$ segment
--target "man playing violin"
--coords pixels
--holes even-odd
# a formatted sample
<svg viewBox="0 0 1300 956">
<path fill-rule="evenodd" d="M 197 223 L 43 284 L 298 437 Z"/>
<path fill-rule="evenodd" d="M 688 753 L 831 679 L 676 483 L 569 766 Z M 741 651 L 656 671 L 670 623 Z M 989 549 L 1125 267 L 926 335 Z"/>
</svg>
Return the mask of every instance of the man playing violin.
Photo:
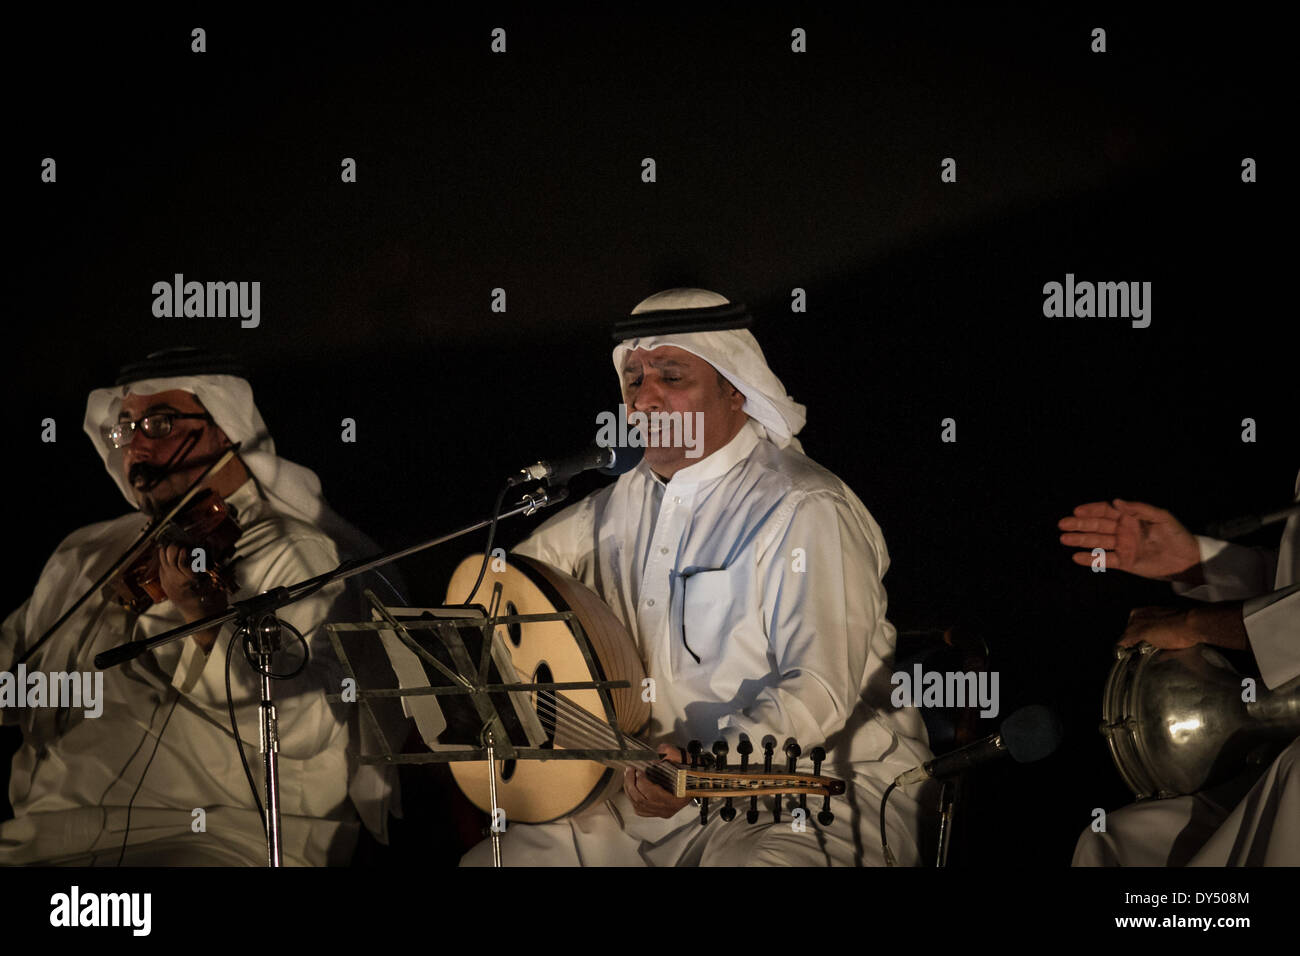
<svg viewBox="0 0 1300 956">
<path fill-rule="evenodd" d="M 163 515 L 171 503 L 182 496 L 231 443 L 193 394 L 177 388 L 152 395 L 129 394 L 122 398 L 117 424 L 110 429 L 109 441 L 123 450 L 121 467 L 142 512 L 155 519 Z M 157 548 L 160 586 L 169 600 L 189 624 L 223 610 L 227 605 L 227 595 L 194 570 L 188 550 L 180 544 L 164 543 Z M 249 480 L 248 471 L 237 457 L 211 476 L 206 485 L 224 500 Z M 215 629 L 195 633 L 191 638 L 206 652 L 211 650 L 217 636 Z M 169 468 L 167 463 L 179 458 L 181 462 Z M 186 447 L 190 448 L 186 455 L 178 454 Z"/>
<path fill-rule="evenodd" d="M 95 673 L 94 656 L 122 643 L 151 637 L 218 612 L 232 602 L 336 568 L 342 551 L 371 550 L 364 538 L 327 507 L 314 472 L 278 457 L 248 385 L 232 360 L 191 350 L 169 350 L 123 370 L 116 386 L 91 392 L 84 426 L 118 487 L 138 511 L 74 531 L 48 561 L 30 598 L 4 621 L 0 644 L 0 670 L 102 676 L 101 714 L 62 699 L 41 706 L 0 709 L 0 719 L 21 725 L 24 740 L 13 761 L 9 792 L 16 816 L 0 825 L 0 864 L 133 865 L 266 865 L 267 853 L 262 811 L 240 757 L 241 746 L 258 793 L 261 789 L 258 710 L 260 678 L 232 647 L 230 623 L 155 647 L 118 667 Z M 284 863 L 293 866 L 346 862 L 356 841 L 358 806 L 377 828 L 382 820 L 382 783 L 369 779 L 369 797 L 349 800 L 348 722 L 345 712 L 324 698 L 341 686 L 338 665 L 320 625 L 335 612 L 345 588 L 337 583 L 280 610 L 283 652 L 275 656 L 274 672 L 294 671 L 309 646 L 309 662 L 296 676 L 275 682 Z M 231 448 L 238 441 L 239 453 L 211 472 L 202 484 L 218 498 L 234 527 L 227 555 L 199 540 L 158 539 L 155 589 L 123 598 L 118 574 L 98 591 L 92 585 Z M 238 725 L 238 743 L 229 716 L 233 705 Z M 221 576 L 205 573 L 221 558 Z"/>
</svg>

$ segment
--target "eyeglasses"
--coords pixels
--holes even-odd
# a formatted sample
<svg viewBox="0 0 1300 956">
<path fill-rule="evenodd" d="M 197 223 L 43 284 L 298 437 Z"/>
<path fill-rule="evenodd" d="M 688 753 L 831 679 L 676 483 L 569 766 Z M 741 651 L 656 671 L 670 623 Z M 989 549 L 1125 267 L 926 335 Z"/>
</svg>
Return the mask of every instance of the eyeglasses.
<svg viewBox="0 0 1300 956">
<path fill-rule="evenodd" d="M 178 419 L 199 419 L 214 422 L 210 414 L 166 412 L 156 412 L 144 416 L 137 421 L 121 420 L 107 430 L 107 438 L 113 448 L 123 448 L 131 443 L 138 428 L 147 438 L 155 440 L 165 438 L 171 433 L 174 421 Z"/>
</svg>

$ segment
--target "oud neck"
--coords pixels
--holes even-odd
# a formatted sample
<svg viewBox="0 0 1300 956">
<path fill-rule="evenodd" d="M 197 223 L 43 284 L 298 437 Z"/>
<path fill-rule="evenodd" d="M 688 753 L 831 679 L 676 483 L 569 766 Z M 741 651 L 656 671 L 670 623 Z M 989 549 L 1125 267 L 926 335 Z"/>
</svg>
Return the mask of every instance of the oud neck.
<svg viewBox="0 0 1300 956">
<path fill-rule="evenodd" d="M 644 752 L 644 756 L 624 759 L 601 759 L 601 763 L 607 766 L 616 768 L 631 767 L 645 772 L 650 779 L 672 792 L 677 793 L 685 784 L 683 775 L 686 771 L 659 755 L 654 747 L 643 741 L 628 734 L 623 734 L 626 749 L 633 752 L 640 751 Z"/>
</svg>

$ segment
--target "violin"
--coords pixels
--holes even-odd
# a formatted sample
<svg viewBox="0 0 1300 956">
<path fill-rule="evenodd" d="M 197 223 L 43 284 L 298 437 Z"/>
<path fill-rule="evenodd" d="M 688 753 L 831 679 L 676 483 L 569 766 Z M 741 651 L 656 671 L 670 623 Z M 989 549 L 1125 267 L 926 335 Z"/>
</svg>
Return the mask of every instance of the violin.
<svg viewBox="0 0 1300 956">
<path fill-rule="evenodd" d="M 205 488 L 200 491 L 168 522 L 156 534 L 156 546 L 148 548 L 109 582 L 108 590 L 112 598 L 134 613 L 142 613 L 154 604 L 168 600 L 161 584 L 159 549 L 167 545 L 179 545 L 191 554 L 200 547 L 205 553 L 205 569 L 199 573 L 198 588 L 233 593 L 239 588 L 230 561 L 242 530 L 232 510 L 215 491 Z"/>
<path fill-rule="evenodd" d="M 176 542 L 189 547 L 203 547 L 209 559 L 208 581 L 228 592 L 234 592 L 236 585 L 230 566 L 225 564 L 241 531 L 234 513 L 216 493 L 202 487 L 203 482 L 226 465 L 239 451 L 241 443 L 235 443 L 205 470 L 161 518 L 149 525 L 131 546 L 34 641 L 13 664 L 21 664 L 30 659 L 94 593 L 102 593 L 138 613 L 167 598 L 161 586 L 161 565 L 155 544 L 181 513 L 188 512 L 194 501 L 205 500 L 184 533 L 193 535 L 189 540 L 203 539 L 198 543 Z M 131 583 L 121 584 L 124 567 L 131 573 Z"/>
</svg>

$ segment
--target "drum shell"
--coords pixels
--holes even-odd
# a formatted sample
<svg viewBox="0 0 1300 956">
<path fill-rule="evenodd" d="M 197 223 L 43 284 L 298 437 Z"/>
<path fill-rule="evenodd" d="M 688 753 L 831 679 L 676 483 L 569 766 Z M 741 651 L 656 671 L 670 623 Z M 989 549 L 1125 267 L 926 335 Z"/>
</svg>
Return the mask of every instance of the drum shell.
<svg viewBox="0 0 1300 956">
<path fill-rule="evenodd" d="M 1104 690 L 1102 730 L 1119 773 L 1137 798 L 1166 797 L 1196 793 L 1239 774 L 1270 739 L 1284 740 L 1297 734 L 1295 693 L 1271 694 L 1258 687 L 1258 701 L 1247 702 L 1243 677 L 1220 653 L 1205 645 L 1168 651 L 1143 644 L 1119 650 Z"/>
</svg>

